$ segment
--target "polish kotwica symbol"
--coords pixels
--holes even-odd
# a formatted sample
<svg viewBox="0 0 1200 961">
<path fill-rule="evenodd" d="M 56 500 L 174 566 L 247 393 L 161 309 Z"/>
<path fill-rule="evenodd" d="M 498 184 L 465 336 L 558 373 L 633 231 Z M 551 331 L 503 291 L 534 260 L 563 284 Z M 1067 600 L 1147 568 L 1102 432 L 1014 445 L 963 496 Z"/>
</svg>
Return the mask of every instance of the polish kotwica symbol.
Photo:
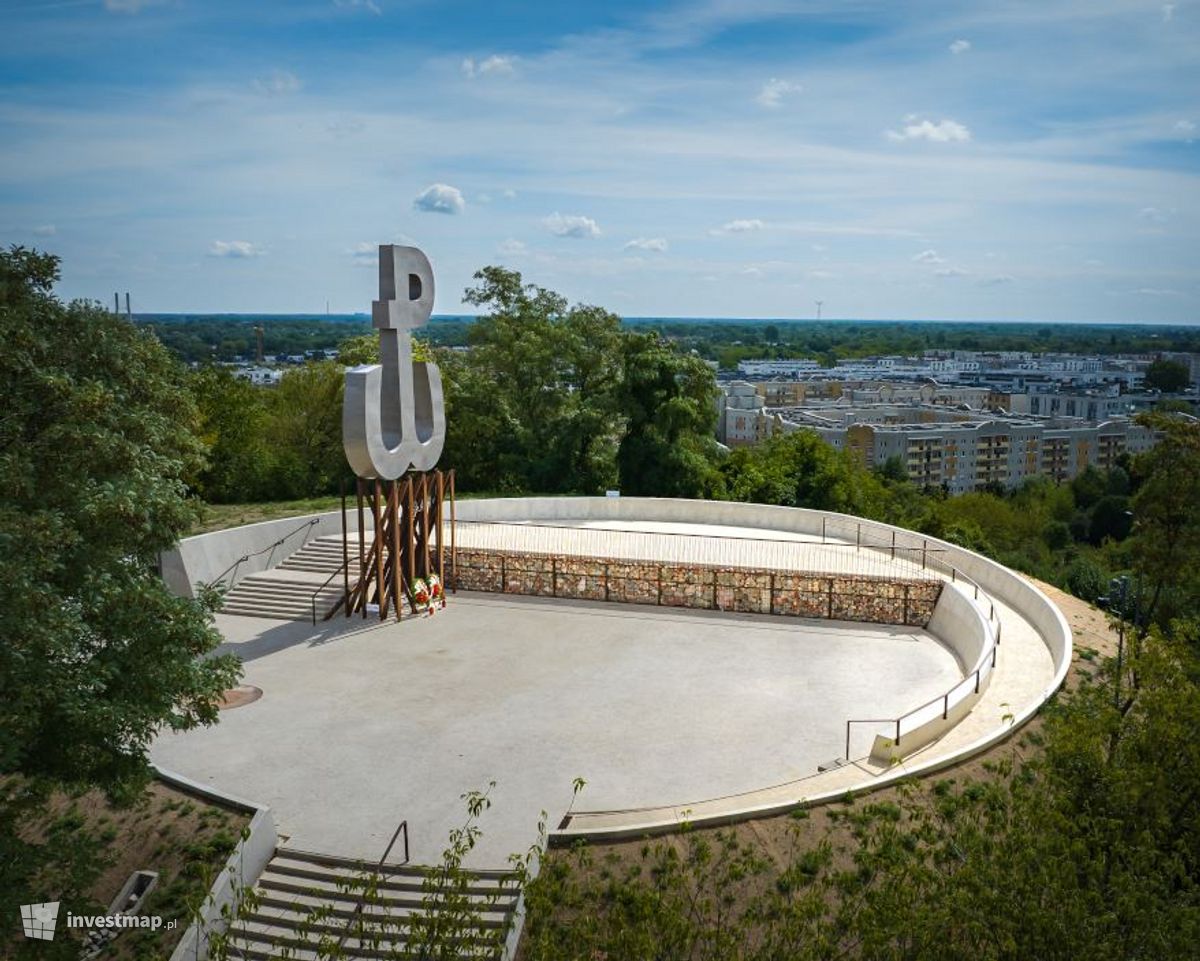
<svg viewBox="0 0 1200 961">
<path fill-rule="evenodd" d="M 359 478 L 394 480 L 412 468 L 423 472 L 434 468 L 445 444 L 445 417 L 440 371 L 432 362 L 413 362 L 410 331 L 425 324 L 431 315 L 434 297 L 434 282 L 431 264 L 421 249 L 406 246 L 379 245 L 380 299 L 372 303 L 372 321 L 380 336 L 380 365 L 361 365 L 346 371 L 343 416 L 343 444 L 348 461 Z"/>
</svg>

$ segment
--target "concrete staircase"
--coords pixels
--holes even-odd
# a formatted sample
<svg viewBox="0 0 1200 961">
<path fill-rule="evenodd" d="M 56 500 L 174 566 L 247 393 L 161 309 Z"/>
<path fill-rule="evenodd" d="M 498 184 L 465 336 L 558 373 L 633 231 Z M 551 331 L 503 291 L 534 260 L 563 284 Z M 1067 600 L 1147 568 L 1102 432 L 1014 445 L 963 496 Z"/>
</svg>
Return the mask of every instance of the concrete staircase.
<svg viewBox="0 0 1200 961">
<path fill-rule="evenodd" d="M 344 589 L 343 579 L 339 572 L 343 561 L 342 535 L 327 535 L 310 540 L 284 560 L 278 567 L 243 577 L 226 595 L 222 609 L 224 613 L 288 620 L 311 620 L 313 616 L 313 601 L 316 593 L 316 620 L 321 621 L 342 600 Z M 357 580 L 358 543 L 354 541 L 351 545 L 351 587 Z"/>
<path fill-rule="evenodd" d="M 424 885 L 427 869 L 409 865 L 387 865 L 377 871 L 351 859 L 279 848 L 259 879 L 254 897 L 229 928 L 230 957 L 259 961 L 280 958 L 314 961 L 332 956 L 349 959 L 421 958 L 422 933 L 431 927 L 454 924 L 453 940 L 462 958 L 499 960 L 505 956 L 507 937 L 518 906 L 519 892 L 505 871 L 469 872 L 465 901 L 448 907 Z M 365 883 L 374 888 L 368 903 L 359 910 Z M 341 954 L 333 949 L 341 942 Z"/>
</svg>

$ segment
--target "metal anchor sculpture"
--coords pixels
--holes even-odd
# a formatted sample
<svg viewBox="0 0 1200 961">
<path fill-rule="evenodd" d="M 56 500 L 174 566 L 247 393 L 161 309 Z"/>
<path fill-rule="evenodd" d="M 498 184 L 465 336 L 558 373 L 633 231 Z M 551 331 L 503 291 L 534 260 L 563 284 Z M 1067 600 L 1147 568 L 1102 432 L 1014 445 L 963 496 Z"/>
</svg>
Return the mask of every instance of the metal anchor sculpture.
<svg viewBox="0 0 1200 961">
<path fill-rule="evenodd" d="M 434 363 L 413 362 L 410 331 L 425 324 L 431 315 L 434 297 L 434 282 L 431 264 L 423 252 L 416 247 L 379 245 L 380 299 L 372 303 L 372 322 L 380 333 L 380 365 L 361 365 L 346 371 L 343 413 L 343 444 L 348 461 L 359 478 L 396 480 L 411 467 L 419 471 L 429 471 L 437 464 L 445 442 L 445 416 L 440 372 Z"/>
</svg>

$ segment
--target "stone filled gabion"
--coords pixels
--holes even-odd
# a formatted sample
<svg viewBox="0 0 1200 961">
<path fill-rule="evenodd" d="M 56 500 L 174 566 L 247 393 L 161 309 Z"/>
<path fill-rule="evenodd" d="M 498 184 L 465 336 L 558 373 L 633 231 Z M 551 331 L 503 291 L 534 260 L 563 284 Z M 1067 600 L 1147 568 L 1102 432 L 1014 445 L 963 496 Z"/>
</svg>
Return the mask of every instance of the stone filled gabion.
<svg viewBox="0 0 1200 961">
<path fill-rule="evenodd" d="M 601 558 L 481 549 L 458 549 L 456 571 L 458 588 L 483 592 L 608 601 L 926 627 L 943 589 L 941 580 L 738 568 L 674 562 L 626 561 Z"/>
</svg>

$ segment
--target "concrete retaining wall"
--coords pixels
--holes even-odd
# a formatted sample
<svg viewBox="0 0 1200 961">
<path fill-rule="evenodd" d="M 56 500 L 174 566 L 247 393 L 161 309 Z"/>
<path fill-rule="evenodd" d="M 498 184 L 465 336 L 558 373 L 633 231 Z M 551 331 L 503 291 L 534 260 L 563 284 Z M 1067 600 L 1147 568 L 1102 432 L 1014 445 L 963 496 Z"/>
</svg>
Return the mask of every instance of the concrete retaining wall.
<svg viewBox="0 0 1200 961">
<path fill-rule="evenodd" d="M 232 587 L 231 579 L 239 580 L 246 575 L 273 568 L 313 537 L 341 534 L 341 510 L 261 522 L 186 538 L 160 556 L 160 565 L 163 578 L 172 591 L 181 596 L 194 597 L 199 583 L 210 583 L 235 564 L 237 570 L 224 574 L 223 583 Z M 349 529 L 357 531 L 357 517 L 355 511 L 348 511 Z M 273 549 L 272 545 L 284 538 L 283 542 Z"/>
<path fill-rule="evenodd" d="M 174 772 L 158 768 L 157 775 L 160 780 L 188 794 L 251 814 L 250 822 L 213 884 L 202 909 L 202 920 L 189 925 L 171 955 L 170 961 L 206 961 L 210 932 L 226 923 L 222 913 L 227 909 L 233 910 L 243 889 L 254 885 L 275 852 L 278 839 L 273 813 L 268 807 L 217 791 Z"/>
<path fill-rule="evenodd" d="M 457 551 L 456 587 L 478 591 L 807 617 L 925 627 L 933 615 L 943 583 L 939 579 L 888 578 L 866 575 L 801 573 L 795 571 L 742 569 L 701 564 L 648 562 L 471 548 Z"/>
<path fill-rule="evenodd" d="M 878 730 L 869 756 L 877 763 L 890 764 L 924 746 L 951 729 L 970 712 L 989 685 L 995 656 L 996 624 L 989 620 L 985 605 L 973 597 L 973 590 L 963 584 L 953 583 L 945 586 L 927 629 L 945 643 L 955 652 L 966 677 L 935 703 L 917 707 L 899 720 L 899 740 L 894 726 Z"/>
<path fill-rule="evenodd" d="M 1070 661 L 1071 633 L 1062 614 L 1043 593 L 1018 574 L 989 559 L 957 545 L 888 524 L 835 513 L 796 508 L 730 502 L 621 497 L 532 497 L 487 499 L 460 501 L 457 507 L 457 518 L 470 521 L 538 521 L 563 523 L 641 521 L 707 524 L 792 532 L 813 537 L 827 536 L 887 552 L 891 545 L 913 557 L 927 548 L 931 566 L 938 567 L 940 557 L 977 582 L 983 591 L 1019 611 L 1038 630 L 1050 653 L 1057 672 L 1046 696 L 1060 685 Z"/>
<path fill-rule="evenodd" d="M 567 497 L 533 497 L 462 500 L 457 503 L 457 517 L 465 521 L 580 523 L 634 521 L 698 523 L 791 532 L 812 537 L 827 536 L 887 552 L 892 546 L 913 556 L 928 551 L 930 566 L 939 567 L 939 557 L 974 579 L 986 593 L 1021 612 L 1040 634 L 1053 660 L 1056 675 L 1044 693 L 1046 697 L 1060 686 L 1070 662 L 1071 632 L 1059 609 L 1025 578 L 980 555 L 953 544 L 890 525 L 840 514 L 805 509 L 729 502 L 649 498 Z M 294 536 L 277 549 L 249 559 L 239 567 L 239 574 L 273 567 L 312 536 L 341 533 L 340 512 L 334 512 L 270 521 L 188 538 L 163 555 L 163 576 L 176 592 L 191 597 L 199 581 L 210 581 L 241 557 L 260 551 L 315 516 L 320 523 Z M 347 517 L 351 530 L 357 530 L 357 515 L 351 510 Z"/>
</svg>

